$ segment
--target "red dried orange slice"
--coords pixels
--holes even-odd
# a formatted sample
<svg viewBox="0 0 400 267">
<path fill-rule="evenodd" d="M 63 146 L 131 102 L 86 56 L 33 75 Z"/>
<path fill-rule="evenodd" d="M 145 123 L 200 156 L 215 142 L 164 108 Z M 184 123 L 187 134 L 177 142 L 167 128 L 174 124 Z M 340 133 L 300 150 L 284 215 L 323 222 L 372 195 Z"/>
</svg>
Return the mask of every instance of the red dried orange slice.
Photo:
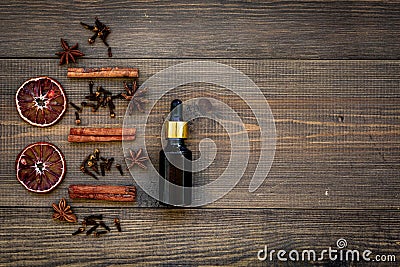
<svg viewBox="0 0 400 267">
<path fill-rule="evenodd" d="M 67 107 L 67 100 L 63 89 L 60 83 L 53 79 L 48 77 L 36 77 L 28 80 L 21 85 L 16 94 L 16 104 L 18 112 L 22 118 L 24 120 L 32 125 L 43 127 L 50 126 L 59 121 L 65 112 Z"/>
<path fill-rule="evenodd" d="M 39 142 L 37 143 L 31 144 L 24 148 L 19 154 L 16 160 L 16 173 L 18 181 L 28 190 L 33 192 L 42 193 L 48 192 L 52 190 L 61 182 L 65 175 L 66 170 L 64 157 L 60 150 L 55 145 L 45 142 Z"/>
</svg>

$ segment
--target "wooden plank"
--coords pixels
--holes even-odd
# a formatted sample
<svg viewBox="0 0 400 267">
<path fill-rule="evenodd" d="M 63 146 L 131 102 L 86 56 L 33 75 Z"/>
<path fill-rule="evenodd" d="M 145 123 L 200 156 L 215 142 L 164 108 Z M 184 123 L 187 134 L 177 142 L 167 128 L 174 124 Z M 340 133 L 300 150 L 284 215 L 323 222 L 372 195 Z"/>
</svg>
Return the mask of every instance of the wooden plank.
<svg viewBox="0 0 400 267">
<path fill-rule="evenodd" d="M 106 209 L 86 208 L 74 209 L 79 219 L 92 214 L 103 214 L 105 223 L 111 227 L 111 232 L 98 238 L 84 235 L 70 235 L 79 227 L 79 223 L 75 224 L 53 222 L 51 218 L 52 212 L 51 208 L 21 208 L 0 208 L 1 233 L 0 244 L 0 263 L 9 266 L 50 266 L 58 265 L 79 266 L 132 264 L 161 265 L 207 265 L 264 266 L 272 262 L 260 262 L 257 258 L 257 252 L 267 244 L 269 250 L 314 250 L 318 253 L 330 247 L 337 250 L 336 241 L 343 237 L 347 242 L 347 249 L 363 251 L 367 249 L 372 251 L 371 257 L 378 255 L 394 255 L 399 258 L 400 213 L 392 211 L 367 211 L 287 210 L 269 210 L 241 209 L 237 210 L 203 209 L 124 209 L 114 208 Z M 120 217 L 122 232 L 117 232 L 112 223 L 115 216 Z M 327 258 L 321 262 L 313 262 L 317 264 L 327 264 Z M 384 266 L 397 266 L 388 261 Z M 290 262 L 295 266 L 305 262 Z M 279 264 L 276 258 L 272 263 Z M 359 264 L 367 264 L 361 260 Z"/>
<path fill-rule="evenodd" d="M 264 184 L 254 193 L 248 193 L 248 185 L 258 160 L 259 150 L 257 130 L 249 132 L 253 152 L 245 175 L 233 191 L 209 207 L 293 208 L 356 209 L 370 208 L 387 209 L 400 207 L 399 184 L 399 105 L 400 61 L 298 61 L 276 60 L 219 60 L 242 71 L 255 81 L 267 98 L 274 116 L 277 130 L 277 148 L 272 168 Z M 0 195 L 4 206 L 48 206 L 49 198 L 67 197 L 67 189 L 70 184 L 87 183 L 130 185 L 134 183 L 128 172 L 122 178 L 116 169 L 109 175 L 96 181 L 80 172 L 79 167 L 85 156 L 98 147 L 106 157 L 115 157 L 116 162 L 124 163 L 121 144 L 68 144 L 67 137 L 70 127 L 75 127 L 73 110 L 69 110 L 61 122 L 50 128 L 42 129 L 31 127 L 19 118 L 12 100 L 16 90 L 23 81 L 33 76 L 48 75 L 60 81 L 65 88 L 70 100 L 79 103 L 88 90 L 88 81 L 83 79 L 66 79 L 66 67 L 58 67 L 55 59 L 0 60 L 0 102 L 1 114 L 7 114 L 1 122 Z M 19 151 L 28 144 L 37 141 L 49 141 L 55 143 L 64 153 L 67 160 L 67 175 L 64 182 L 53 192 L 46 196 L 28 193 L 15 179 L 14 160 Z M 210 96 L 225 102 L 236 110 L 251 129 L 257 129 L 256 122 L 251 112 L 241 99 L 227 90 L 212 85 L 184 85 L 163 97 L 149 118 L 147 137 L 147 148 L 153 163 L 157 166 L 160 147 L 160 137 L 161 123 L 170 101 L 177 97 L 188 99 L 198 96 Z M 218 160 L 210 168 L 195 176 L 196 183 L 205 183 L 217 178 L 223 171 L 229 158 L 229 139 L 217 124 L 199 120 L 188 142 L 197 157 L 199 141 L 208 136 L 219 144 Z M 116 66 L 127 66 L 138 67 L 143 81 L 163 69 L 184 61 L 178 60 L 132 60 L 122 59 L 104 60 L 81 60 L 85 66 L 100 66 L 106 63 Z M 112 119 L 104 109 L 96 113 L 84 111 L 82 115 L 82 125 L 88 127 L 121 127 L 127 103 L 117 102 L 116 118 Z M 115 93 L 123 90 L 121 79 L 99 79 L 94 82 Z M 157 202 L 138 188 L 137 203 L 122 206 L 158 206 Z M 76 201 L 73 205 L 114 207 L 113 203 L 98 203 Z M 134 125 L 138 130 L 144 125 Z M 28 195 L 29 202 L 24 201 Z"/>
<path fill-rule="evenodd" d="M 293 59 L 398 59 L 400 52 L 400 33 L 400 5 L 395 1 L 269 1 L 225 1 L 206 0 L 194 3 L 185 1 L 135 1 L 123 0 L 116 3 L 112 1 L 60 1 L 56 2 L 45 0 L 35 1 L 19 0 L 17 1 L 2 1 L 0 8 L 0 21 L 2 28 L 0 34 L 1 46 L 1 57 L 37 57 L 44 58 L 55 57 L 54 53 L 60 50 L 60 38 L 64 38 L 71 44 L 79 42 L 80 48 L 88 58 L 107 58 L 107 48 L 98 39 L 92 47 L 86 42 L 92 34 L 80 26 L 79 21 L 92 24 L 96 15 L 111 28 L 112 32 L 108 38 L 108 42 L 113 49 L 114 58 L 270 58 Z"/>
</svg>

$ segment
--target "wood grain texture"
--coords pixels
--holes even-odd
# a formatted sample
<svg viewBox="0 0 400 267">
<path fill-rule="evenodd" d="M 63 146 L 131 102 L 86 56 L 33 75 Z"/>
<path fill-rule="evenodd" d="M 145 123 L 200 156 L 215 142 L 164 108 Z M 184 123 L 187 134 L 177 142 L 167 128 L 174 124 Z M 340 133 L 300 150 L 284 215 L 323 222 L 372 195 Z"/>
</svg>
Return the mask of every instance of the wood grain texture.
<svg viewBox="0 0 400 267">
<path fill-rule="evenodd" d="M 398 266 L 400 241 L 399 223 L 400 193 L 400 101 L 400 5 L 398 1 L 318 1 L 175 1 L 82 0 L 78 1 L 17 0 L 0 2 L 0 115 L 0 266 L 84 266 L 137 265 L 174 266 L 178 265 L 275 266 L 365 266 L 365 263 L 311 262 L 258 262 L 256 253 L 266 245 L 271 249 L 299 250 L 335 248 L 338 238 L 346 238 L 349 249 L 370 250 L 375 254 L 396 255 L 397 263 L 375 264 L 379 266 Z M 231 106 L 241 116 L 249 135 L 252 154 L 246 172 L 233 191 L 216 202 L 199 209 L 176 209 L 158 208 L 158 203 L 138 187 L 136 203 L 125 203 L 67 199 L 79 219 L 91 214 L 103 214 L 109 226 L 117 215 L 121 220 L 123 232 L 112 231 L 101 238 L 71 235 L 79 225 L 51 221 L 52 205 L 68 195 L 68 186 L 72 184 L 136 185 L 128 171 L 122 177 L 115 168 L 98 182 L 81 173 L 78 168 L 86 155 L 99 147 L 102 156 L 115 158 L 115 162 L 125 165 L 121 143 L 73 144 L 67 142 L 68 130 L 75 125 L 74 110 L 70 109 L 57 125 L 44 129 L 29 126 L 19 118 L 14 103 L 16 89 L 28 78 L 47 75 L 61 82 L 69 99 L 78 104 L 88 90 L 88 79 L 67 79 L 67 66 L 59 66 L 55 53 L 61 50 L 60 37 L 72 44 L 77 43 L 86 56 L 68 67 L 131 67 L 139 69 L 141 83 L 158 72 L 179 63 L 202 59 L 217 61 L 239 69 L 257 84 L 268 101 L 275 119 L 277 146 L 272 168 L 262 186 L 253 194 L 247 190 L 260 153 L 259 130 L 252 112 L 242 99 L 225 88 L 208 84 L 188 84 L 171 90 L 155 106 L 146 125 L 147 148 L 152 163 L 157 167 L 161 125 L 171 100 L 178 97 L 184 100 L 204 96 L 216 98 Z M 56 144 L 66 156 L 67 175 L 58 188 L 49 194 L 39 195 L 28 192 L 15 179 L 14 160 L 19 151 L 28 144 L 39 141 L 47 141 Z M 200 141 L 208 136 L 218 144 L 217 160 L 207 169 L 195 175 L 195 184 L 200 185 L 216 179 L 226 167 L 229 158 L 230 140 L 223 128 L 212 120 L 200 119 L 193 122 L 188 144 L 198 158 Z M 81 115 L 82 127 L 121 127 L 128 103 L 117 100 L 116 119 L 110 118 L 107 110 L 101 108 L 96 114 L 84 109 Z M 112 28 L 108 40 L 113 52 L 113 58 L 107 58 L 107 49 L 98 39 L 93 46 L 86 43 L 91 33 L 81 27 L 79 22 L 93 24 L 95 16 Z M 123 90 L 123 79 L 101 79 L 95 79 L 95 84 L 117 93 Z M 144 125 L 137 124 L 138 138 L 142 138 Z M 131 144 L 136 149 L 138 139 Z"/>
<path fill-rule="evenodd" d="M 4 58 L 15 57 L 45 58 L 54 57 L 54 53 L 60 50 L 60 38 L 65 38 L 70 44 L 79 43 L 81 51 L 89 58 L 107 58 L 107 48 L 98 39 L 92 47 L 86 42 L 92 33 L 82 28 L 79 22 L 93 23 L 96 15 L 111 28 L 112 32 L 108 38 L 108 42 L 113 49 L 113 55 L 117 58 L 263 58 L 290 59 L 398 59 L 400 54 L 400 6 L 397 1 L 225 1 L 206 0 L 198 2 L 176 1 L 66 1 L 51 2 L 44 0 L 37 1 L 19 0 L 17 1 L 3 1 L 0 5 L 0 21 L 2 28 L 0 35 L 0 56 Z"/>
<path fill-rule="evenodd" d="M 0 242 L 0 263 L 9 266 L 92 266 L 141 264 L 161 266 L 194 265 L 261 266 L 270 265 L 270 262 L 263 263 L 257 260 L 257 251 L 267 245 L 269 250 L 276 249 L 283 249 L 287 251 L 313 249 L 318 252 L 329 247 L 336 248 L 336 241 L 340 238 L 346 239 L 348 244 L 347 248 L 353 250 L 357 249 L 361 251 L 368 249 L 375 255 L 395 255 L 399 258 L 400 212 L 384 211 L 348 211 L 306 210 L 208 209 L 136 209 L 128 208 L 90 209 L 84 208 L 74 209 L 79 221 L 85 216 L 93 214 L 103 214 L 104 222 L 111 227 L 111 232 L 99 238 L 83 235 L 71 236 L 80 224 L 53 222 L 51 218 L 52 212 L 51 208 L 0 208 L 0 222 L 2 226 Z M 122 232 L 117 232 L 112 223 L 114 217 L 120 217 Z M 289 263 L 283 266 L 294 266 L 305 265 L 305 262 Z M 327 258 L 315 265 L 320 266 L 324 263 L 329 266 Z M 392 263 L 386 263 L 381 266 L 399 266 Z M 349 266 L 349 265 L 332 265 L 331 266 Z M 275 258 L 274 264 L 278 264 Z"/>
<path fill-rule="evenodd" d="M 398 61 L 321 61 L 251 60 L 219 60 L 240 70 L 254 80 L 266 97 L 274 115 L 277 132 L 277 148 L 272 168 L 261 188 L 254 193 L 248 193 L 248 186 L 258 160 L 259 150 L 259 135 L 254 115 L 242 100 L 226 89 L 204 84 L 182 86 L 171 91 L 162 98 L 152 112 L 147 125 L 146 136 L 147 148 L 153 164 L 157 166 L 160 147 L 161 123 L 172 99 L 179 97 L 184 100 L 201 96 L 210 96 L 225 102 L 236 110 L 248 128 L 252 153 L 247 170 L 234 191 L 209 206 L 236 208 L 319 208 L 330 209 L 399 208 L 399 154 L 400 150 L 399 119 L 399 76 L 400 66 Z M 1 145 L 3 149 L 0 164 L 0 180 L 3 206 L 48 206 L 49 198 L 28 193 L 16 182 L 13 162 L 19 151 L 29 143 L 37 141 L 49 141 L 55 143 L 65 154 L 68 171 L 65 181 L 49 196 L 60 198 L 66 195 L 69 184 L 90 182 L 126 185 L 135 184 L 128 172 L 122 178 L 116 169 L 98 182 L 80 172 L 79 167 L 84 157 L 98 147 L 106 157 L 116 157 L 116 162 L 124 163 L 121 144 L 71 144 L 66 141 L 70 127 L 75 127 L 73 110 L 69 110 L 61 122 L 51 128 L 41 129 L 30 126 L 21 120 L 15 110 L 13 99 L 17 87 L 27 78 L 37 75 L 48 75 L 60 81 L 65 88 L 69 99 L 78 103 L 88 90 L 88 81 L 84 79 L 66 79 L 66 68 L 57 67 L 57 60 L 0 60 L 1 112 L 9 115 L 1 124 Z M 195 175 L 195 184 L 207 183 L 218 177 L 226 167 L 230 152 L 230 141 L 223 129 L 211 121 L 196 121 L 188 143 L 197 157 L 199 141 L 207 137 L 218 143 L 218 159 L 207 170 Z M 96 113 L 82 112 L 82 126 L 121 127 L 127 103 L 122 101 L 117 103 L 117 119 L 109 118 L 107 111 L 102 109 Z M 118 60 L 107 60 L 110 65 L 139 67 L 143 81 L 159 71 L 184 60 Z M 121 79 L 99 79 L 94 82 L 115 93 L 123 90 Z M 134 206 L 158 206 L 157 202 L 138 188 L 138 199 Z M 75 206 L 97 206 L 112 207 L 113 203 L 74 202 Z M 80 63 L 88 66 L 103 65 L 105 60 L 84 60 Z M 30 203 L 22 201 L 29 194 Z M 132 125 L 141 130 L 145 125 Z M 134 141 L 131 146 L 136 149 Z"/>
</svg>

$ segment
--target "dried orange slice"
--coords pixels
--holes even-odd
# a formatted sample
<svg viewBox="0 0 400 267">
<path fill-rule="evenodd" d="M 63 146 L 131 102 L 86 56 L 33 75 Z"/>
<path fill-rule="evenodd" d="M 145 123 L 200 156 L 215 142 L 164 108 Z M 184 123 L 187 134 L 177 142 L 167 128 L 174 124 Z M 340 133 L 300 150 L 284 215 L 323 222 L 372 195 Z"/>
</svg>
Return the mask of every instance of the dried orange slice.
<svg viewBox="0 0 400 267">
<path fill-rule="evenodd" d="M 67 100 L 63 89 L 60 83 L 49 77 L 36 77 L 38 78 L 33 78 L 26 81 L 21 85 L 16 94 L 16 104 L 18 112 L 22 118 L 24 120 L 32 125 L 43 127 L 50 126 L 59 121 L 65 112 L 67 107 Z"/>
<path fill-rule="evenodd" d="M 64 157 L 60 150 L 55 145 L 45 142 L 39 142 L 28 145 L 20 152 L 16 160 L 16 173 L 18 181 L 29 191 L 40 193 L 45 193 L 52 190 L 61 182 L 65 175 L 66 170 Z"/>
</svg>

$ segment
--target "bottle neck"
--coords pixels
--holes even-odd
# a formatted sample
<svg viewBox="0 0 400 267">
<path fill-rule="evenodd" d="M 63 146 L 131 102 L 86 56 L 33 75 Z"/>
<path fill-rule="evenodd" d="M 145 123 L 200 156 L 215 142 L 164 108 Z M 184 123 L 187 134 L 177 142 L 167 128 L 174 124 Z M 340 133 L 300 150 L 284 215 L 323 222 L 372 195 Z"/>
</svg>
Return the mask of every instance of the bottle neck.
<svg viewBox="0 0 400 267">
<path fill-rule="evenodd" d="M 184 139 L 182 138 L 167 138 L 167 145 L 174 146 L 185 146 Z"/>
</svg>

